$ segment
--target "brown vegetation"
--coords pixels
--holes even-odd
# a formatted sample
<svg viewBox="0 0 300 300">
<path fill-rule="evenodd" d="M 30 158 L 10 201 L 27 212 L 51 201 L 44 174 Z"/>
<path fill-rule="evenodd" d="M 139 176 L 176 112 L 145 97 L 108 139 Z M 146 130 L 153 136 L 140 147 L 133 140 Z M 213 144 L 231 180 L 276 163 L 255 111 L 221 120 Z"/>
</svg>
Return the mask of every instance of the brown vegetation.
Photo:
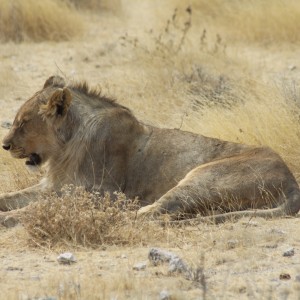
<svg viewBox="0 0 300 300">
<path fill-rule="evenodd" d="M 39 42 L 47 40 L 52 41 L 61 41 L 68 40 L 81 33 L 82 29 L 82 22 L 80 16 L 68 5 L 64 1 L 48 0 L 43 1 L 27 0 L 16 0 L 12 1 L 8 0 L 0 0 L 0 40 L 5 42 L 10 41 L 20 42 L 27 40 Z"/>
<path fill-rule="evenodd" d="M 216 0 L 208 1 L 202 0 L 200 1 L 192 1 L 192 6 L 195 8 L 199 21 L 203 24 L 207 22 L 211 25 L 216 23 L 219 33 L 223 34 L 232 41 L 236 41 L 266 43 L 289 42 L 293 43 L 299 41 L 300 19 L 300 10 L 298 0 L 289 0 L 288 2 L 279 0 L 267 1 L 253 0 L 249 1 L 245 0 L 224 1 L 220 0 Z"/>
<path fill-rule="evenodd" d="M 160 240 L 164 236 L 162 227 L 157 228 L 156 224 L 143 223 L 138 221 L 136 217 L 138 206 L 138 200 L 132 200 L 126 199 L 125 195 L 120 193 L 115 193 L 116 199 L 113 200 L 108 193 L 101 197 L 98 192 L 92 193 L 86 192 L 83 188 L 70 186 L 63 187 L 63 194 L 60 198 L 55 194 L 50 195 L 31 205 L 23 219 L 24 226 L 28 232 L 30 237 L 30 241 L 35 245 L 46 245 L 49 247 L 60 245 L 80 245 L 86 247 L 96 247 L 109 245 L 128 246 L 136 245 L 141 243 Z"/>
</svg>

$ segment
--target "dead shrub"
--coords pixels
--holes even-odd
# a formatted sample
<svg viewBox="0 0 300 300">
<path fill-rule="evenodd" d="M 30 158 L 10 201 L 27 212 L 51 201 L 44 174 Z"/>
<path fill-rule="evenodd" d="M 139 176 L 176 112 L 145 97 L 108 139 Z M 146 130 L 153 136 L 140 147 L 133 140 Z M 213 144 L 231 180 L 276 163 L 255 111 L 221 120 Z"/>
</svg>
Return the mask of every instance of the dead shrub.
<svg viewBox="0 0 300 300">
<path fill-rule="evenodd" d="M 55 193 L 50 194 L 36 203 L 31 204 L 30 208 L 22 220 L 25 228 L 28 232 L 32 242 L 37 245 L 47 245 L 51 247 L 57 244 L 80 245 L 90 247 L 102 245 L 130 245 L 139 243 L 149 239 L 149 236 L 157 240 L 162 233 L 163 235 L 163 229 L 156 225 L 137 221 L 136 216 L 138 205 L 138 199 L 131 200 L 127 199 L 125 195 L 121 193 L 114 193 L 115 199 L 112 198 L 108 192 L 103 197 L 97 192 L 87 192 L 81 187 L 65 186 L 60 197 Z M 154 226 L 159 227 L 154 230 Z"/>
<path fill-rule="evenodd" d="M 80 16 L 71 7 L 71 6 L 62 1 L 50 0 L 37 1 L 33 0 L 0 0 L 0 41 L 8 42 L 7 41 L 21 42 L 25 40 L 29 40 L 39 42 L 46 40 L 55 41 L 59 41 L 68 40 L 82 32 L 82 22 Z"/>
</svg>

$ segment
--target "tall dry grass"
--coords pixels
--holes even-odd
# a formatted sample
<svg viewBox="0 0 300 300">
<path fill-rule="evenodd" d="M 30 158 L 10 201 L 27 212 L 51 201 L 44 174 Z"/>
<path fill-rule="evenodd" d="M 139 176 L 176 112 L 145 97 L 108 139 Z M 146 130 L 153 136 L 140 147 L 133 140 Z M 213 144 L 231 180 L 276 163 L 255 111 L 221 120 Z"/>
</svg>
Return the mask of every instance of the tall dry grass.
<svg viewBox="0 0 300 300">
<path fill-rule="evenodd" d="M 47 40 L 52 41 L 61 41 L 68 40 L 80 34 L 83 28 L 83 24 L 80 16 L 68 5 L 62 1 L 50 0 L 37 1 L 33 0 L 16 0 L 12 1 L 8 0 L 0 0 L 0 40 L 5 42 L 10 41 L 20 42 L 28 40 L 38 42 Z"/>
<path fill-rule="evenodd" d="M 231 40 L 239 41 L 262 42 L 289 42 L 293 43 L 299 41 L 300 23 L 300 3 L 296 0 L 289 0 L 285 1 L 279 0 L 268 1 L 254 0 L 237 0 L 229 1 L 215 0 L 209 1 L 202 0 L 198 1 L 191 1 L 197 13 L 198 19 L 202 24 L 208 22 L 207 24 L 216 26 L 220 32 L 224 34 Z"/>
<path fill-rule="evenodd" d="M 123 9 L 130 15 L 134 15 L 134 23 L 138 18 L 139 24 L 138 30 L 149 27 L 148 29 L 158 26 L 163 26 L 163 21 L 170 17 L 171 12 L 176 8 L 180 10 L 185 9 L 188 5 L 192 8 L 194 16 L 193 22 L 195 31 L 198 35 L 197 39 L 200 39 L 204 27 L 208 32 L 212 32 L 214 36 L 218 33 L 227 40 L 231 42 L 238 42 L 242 44 L 245 42 L 269 44 L 276 43 L 296 43 L 299 41 L 300 17 L 300 3 L 296 0 L 274 0 L 270 1 L 254 0 L 233 0 L 229 1 L 215 0 L 187 0 L 183 1 L 177 0 L 166 0 L 162 2 L 157 0 L 153 0 L 151 5 L 146 1 L 140 1 L 128 0 L 123 2 Z"/>
<path fill-rule="evenodd" d="M 187 130 L 196 131 L 208 136 L 217 137 L 222 139 L 240 143 L 269 146 L 281 155 L 286 162 L 291 168 L 299 181 L 300 177 L 300 162 L 298 150 L 300 146 L 300 128 L 299 120 L 300 110 L 296 99 L 291 99 L 290 95 L 286 93 L 286 89 L 291 91 L 291 86 L 286 82 L 282 82 L 283 87 L 273 84 L 265 84 L 252 79 L 237 82 L 231 81 L 230 92 L 229 95 L 225 88 L 224 92 L 218 95 L 217 101 L 212 101 L 212 98 L 202 94 L 194 95 L 190 95 L 192 103 L 196 98 L 198 102 L 202 104 L 198 109 L 193 105 L 189 112 L 189 116 L 185 120 L 183 128 Z"/>
</svg>

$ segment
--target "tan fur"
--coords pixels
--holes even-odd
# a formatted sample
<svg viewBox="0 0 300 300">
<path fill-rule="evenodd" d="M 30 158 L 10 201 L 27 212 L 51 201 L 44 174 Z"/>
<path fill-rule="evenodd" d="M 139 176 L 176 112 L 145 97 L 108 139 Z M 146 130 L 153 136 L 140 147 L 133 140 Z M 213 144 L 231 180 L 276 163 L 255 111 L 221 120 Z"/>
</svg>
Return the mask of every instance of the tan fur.
<svg viewBox="0 0 300 300">
<path fill-rule="evenodd" d="M 66 86 L 62 78 L 53 76 L 46 81 L 42 90 L 38 92 L 20 108 L 10 131 L 3 141 L 3 147 L 11 152 L 14 157 L 29 159 L 29 165 L 40 159 L 46 170 L 45 182 L 26 190 L 0 196 L 0 210 L 4 211 L 24 207 L 31 201 L 36 201 L 43 190 L 59 191 L 64 184 L 73 184 L 83 186 L 88 190 L 109 191 L 122 191 L 129 197 L 139 197 L 141 205 L 139 216 L 156 217 L 168 212 L 174 219 L 199 216 L 194 221 L 206 220 L 204 216 L 210 215 L 217 211 L 224 213 L 209 218 L 219 222 L 224 221 L 230 217 L 250 216 L 254 215 L 266 217 L 298 214 L 300 207 L 300 192 L 297 182 L 282 159 L 269 148 L 250 146 L 228 142 L 174 129 L 161 129 L 145 125 L 137 120 L 130 110 L 101 95 L 98 91 L 89 89 L 87 83 L 75 84 Z"/>
</svg>

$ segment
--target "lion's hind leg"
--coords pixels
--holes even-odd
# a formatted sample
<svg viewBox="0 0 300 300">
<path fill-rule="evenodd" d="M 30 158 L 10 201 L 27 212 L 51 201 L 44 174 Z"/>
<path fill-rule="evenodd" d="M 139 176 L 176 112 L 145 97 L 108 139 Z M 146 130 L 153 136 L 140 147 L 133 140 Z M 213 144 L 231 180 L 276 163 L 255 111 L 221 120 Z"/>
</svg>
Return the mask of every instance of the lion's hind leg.
<svg viewBox="0 0 300 300">
<path fill-rule="evenodd" d="M 271 150 L 267 148 L 259 148 L 252 151 L 236 156 L 202 165 L 189 172 L 186 177 L 153 204 L 142 208 L 139 212 L 139 216 L 151 216 L 155 218 L 164 213 L 169 213 L 173 219 L 189 218 L 191 214 L 205 216 L 212 214 L 216 211 L 220 211 L 224 213 L 224 218 L 220 215 L 219 219 L 222 220 L 227 216 L 241 217 L 237 211 L 254 210 L 249 214 L 254 216 L 260 214 L 254 214 L 255 210 L 261 209 L 261 216 L 266 217 L 270 215 L 278 216 L 285 214 L 294 214 L 298 212 L 300 208 L 300 193 L 298 185 L 295 179 L 285 164 L 279 156 Z"/>
</svg>

